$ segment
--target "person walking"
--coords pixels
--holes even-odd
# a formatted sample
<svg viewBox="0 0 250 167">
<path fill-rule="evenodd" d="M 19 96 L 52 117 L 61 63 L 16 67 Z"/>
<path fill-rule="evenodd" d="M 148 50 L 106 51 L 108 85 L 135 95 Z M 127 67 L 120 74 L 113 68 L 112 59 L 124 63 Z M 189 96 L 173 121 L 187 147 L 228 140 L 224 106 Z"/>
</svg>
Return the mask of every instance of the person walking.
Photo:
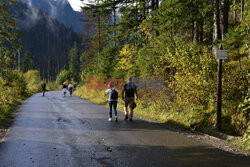
<svg viewBox="0 0 250 167">
<path fill-rule="evenodd" d="M 43 81 L 41 85 L 42 89 L 42 93 L 44 97 L 45 95 L 46 87 L 46 83 Z"/>
<path fill-rule="evenodd" d="M 64 98 L 66 96 L 67 88 L 67 86 L 64 82 L 63 85 L 63 92 Z"/>
<path fill-rule="evenodd" d="M 122 98 L 124 102 L 124 108 L 125 116 L 124 120 L 128 120 L 128 117 L 131 122 L 133 118 L 133 111 L 135 104 L 135 100 L 138 100 L 138 94 L 136 85 L 132 82 L 132 78 L 130 77 L 126 80 L 128 81 L 124 86 L 122 90 Z M 130 112 L 131 113 L 128 113 L 128 106 L 129 104 Z M 136 99 L 135 97 L 136 94 Z M 130 119 L 129 117 L 130 115 Z"/>
<path fill-rule="evenodd" d="M 73 85 L 70 83 L 68 87 L 69 93 L 70 91 L 70 96 L 72 96 L 73 90 Z"/>
<path fill-rule="evenodd" d="M 117 105 L 118 95 L 118 91 L 119 90 L 115 89 L 114 84 L 110 81 L 108 85 L 109 89 L 108 89 L 104 92 L 107 94 L 109 94 L 109 119 L 107 120 L 112 121 L 112 105 L 114 109 L 115 118 L 115 122 L 118 122 L 117 111 Z"/>
</svg>

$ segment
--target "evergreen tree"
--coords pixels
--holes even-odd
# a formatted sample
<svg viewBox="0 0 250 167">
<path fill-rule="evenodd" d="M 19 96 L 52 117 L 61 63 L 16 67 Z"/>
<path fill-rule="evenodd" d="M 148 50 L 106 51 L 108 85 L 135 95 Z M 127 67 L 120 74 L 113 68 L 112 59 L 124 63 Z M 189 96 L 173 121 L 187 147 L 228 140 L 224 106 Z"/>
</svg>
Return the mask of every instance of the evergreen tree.
<svg viewBox="0 0 250 167">
<path fill-rule="evenodd" d="M 69 54 L 70 58 L 69 66 L 69 70 L 71 74 L 74 81 L 78 82 L 79 80 L 79 73 L 80 69 L 79 58 L 78 52 L 77 43 L 75 42 L 73 47 L 71 49 Z"/>
<path fill-rule="evenodd" d="M 21 47 L 19 35 L 17 31 L 17 28 L 15 19 L 11 13 L 9 7 L 11 5 L 16 1 L 14 0 L 5 0 L 0 2 L 0 73 L 1 75 L 5 75 L 8 71 L 9 69 L 14 67 L 14 62 L 15 64 L 14 58 L 17 53 L 20 49 Z"/>
<path fill-rule="evenodd" d="M 22 58 L 21 59 L 21 70 L 24 72 L 28 72 L 26 71 L 30 70 L 34 69 L 34 62 L 33 57 L 29 51 L 26 51 Z"/>
<path fill-rule="evenodd" d="M 114 74 L 117 63 L 117 58 L 119 51 L 118 53 L 118 48 L 114 46 L 107 46 L 109 47 L 105 47 L 103 51 L 101 52 L 100 63 L 100 67 L 98 75 L 102 78 L 106 80 L 106 79 L 110 78 L 114 78 L 115 76 L 115 74 Z"/>
</svg>

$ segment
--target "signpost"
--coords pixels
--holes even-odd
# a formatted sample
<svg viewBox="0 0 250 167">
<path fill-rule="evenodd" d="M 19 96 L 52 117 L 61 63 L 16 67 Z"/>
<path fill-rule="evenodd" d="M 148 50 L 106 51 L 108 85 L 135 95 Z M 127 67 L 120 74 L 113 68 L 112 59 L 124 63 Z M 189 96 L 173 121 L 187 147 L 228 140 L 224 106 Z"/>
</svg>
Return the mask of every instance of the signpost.
<svg viewBox="0 0 250 167">
<path fill-rule="evenodd" d="M 216 60 L 217 59 L 223 59 L 224 60 L 229 58 L 228 55 L 229 52 L 226 50 L 215 50 L 214 52 Z"/>
<path fill-rule="evenodd" d="M 226 50 L 217 50 L 217 48 L 214 52 L 216 60 L 217 58 L 218 60 L 218 66 L 217 83 L 217 117 L 216 126 L 217 130 L 221 130 L 221 113 L 222 97 L 222 60 L 225 60 L 229 58 L 228 55 L 229 52 Z M 220 45 L 220 49 L 222 49 L 222 45 Z"/>
</svg>

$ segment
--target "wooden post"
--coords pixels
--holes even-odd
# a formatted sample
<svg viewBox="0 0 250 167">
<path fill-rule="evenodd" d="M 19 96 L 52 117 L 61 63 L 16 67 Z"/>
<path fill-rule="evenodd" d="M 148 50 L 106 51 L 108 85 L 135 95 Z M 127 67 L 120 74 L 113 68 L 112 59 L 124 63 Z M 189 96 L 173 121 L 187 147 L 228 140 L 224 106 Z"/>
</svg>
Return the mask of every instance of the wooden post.
<svg viewBox="0 0 250 167">
<path fill-rule="evenodd" d="M 222 100 L 222 59 L 219 59 L 218 62 L 218 67 L 217 82 L 217 117 L 216 126 L 217 130 L 221 130 L 221 116 Z M 222 46 L 221 44 L 219 49 L 221 50 L 223 49 Z"/>
</svg>

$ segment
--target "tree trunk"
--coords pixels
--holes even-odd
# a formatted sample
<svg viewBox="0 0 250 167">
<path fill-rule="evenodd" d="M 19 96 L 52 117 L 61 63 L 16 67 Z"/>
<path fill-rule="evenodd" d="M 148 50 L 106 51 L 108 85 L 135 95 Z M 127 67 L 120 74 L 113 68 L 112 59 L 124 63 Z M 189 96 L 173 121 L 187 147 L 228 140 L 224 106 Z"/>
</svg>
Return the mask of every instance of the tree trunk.
<svg viewBox="0 0 250 167">
<path fill-rule="evenodd" d="M 203 42 L 203 22 L 204 24 L 203 20 L 201 20 L 199 26 L 199 42 Z"/>
<path fill-rule="evenodd" d="M 155 0 L 155 9 L 158 9 L 159 7 L 159 0 Z"/>
<path fill-rule="evenodd" d="M 214 3 L 214 19 L 213 34 L 213 42 L 215 43 L 219 40 L 217 39 L 221 39 L 221 35 L 220 24 L 220 5 L 219 0 L 215 0 L 213 1 Z"/>
<path fill-rule="evenodd" d="M 113 10 L 114 14 L 114 23 L 113 27 L 114 31 L 114 45 L 116 48 L 116 8 L 115 6 Z"/>
<path fill-rule="evenodd" d="M 195 30 L 195 24 L 193 20 L 192 25 L 192 42 L 194 42 Z"/>
<path fill-rule="evenodd" d="M 146 15 L 147 1 L 145 0 L 143 0 L 143 18 L 146 19 Z"/>
<path fill-rule="evenodd" d="M 233 16 L 234 20 L 234 24 L 238 23 L 237 22 L 237 12 L 236 8 L 234 8 L 234 12 Z M 234 5 L 238 4 L 237 3 L 237 0 L 234 0 Z"/>
<path fill-rule="evenodd" d="M 228 0 L 222 0 L 222 40 L 224 40 L 225 36 L 225 35 L 228 31 L 228 18 L 229 8 L 229 4 Z"/>
<path fill-rule="evenodd" d="M 241 21 L 243 19 L 244 11 L 245 7 L 244 0 L 241 0 Z"/>
<path fill-rule="evenodd" d="M 147 1 L 145 2 L 146 6 L 146 15 L 148 15 L 150 6 L 150 1 Z"/>
<path fill-rule="evenodd" d="M 98 51 L 97 66 L 98 70 L 99 68 L 100 57 L 101 47 L 101 40 L 100 42 L 101 38 L 101 21 L 100 14 L 98 14 Z M 97 4 L 99 5 L 99 0 L 97 0 Z"/>
<path fill-rule="evenodd" d="M 196 22 L 194 22 L 194 37 L 193 41 L 199 42 L 199 30 L 198 23 Z"/>
<path fill-rule="evenodd" d="M 238 54 L 239 61 L 240 71 L 241 69 L 241 58 L 240 57 L 239 50 L 238 48 L 237 54 Z"/>
<path fill-rule="evenodd" d="M 142 22 L 146 17 L 145 3 L 145 0 L 140 0 L 139 5 L 140 10 L 139 8 L 140 15 L 140 21 Z"/>
<path fill-rule="evenodd" d="M 151 3 L 151 5 L 152 11 L 156 10 L 159 6 L 159 0 L 152 0 Z M 159 36 L 159 31 L 158 31 L 154 29 L 154 32 L 155 36 Z M 154 23 L 153 22 L 153 24 L 154 24 Z"/>
<path fill-rule="evenodd" d="M 152 11 L 154 11 L 155 7 L 155 0 L 153 0 L 151 1 L 152 5 L 151 3 Z"/>
</svg>

